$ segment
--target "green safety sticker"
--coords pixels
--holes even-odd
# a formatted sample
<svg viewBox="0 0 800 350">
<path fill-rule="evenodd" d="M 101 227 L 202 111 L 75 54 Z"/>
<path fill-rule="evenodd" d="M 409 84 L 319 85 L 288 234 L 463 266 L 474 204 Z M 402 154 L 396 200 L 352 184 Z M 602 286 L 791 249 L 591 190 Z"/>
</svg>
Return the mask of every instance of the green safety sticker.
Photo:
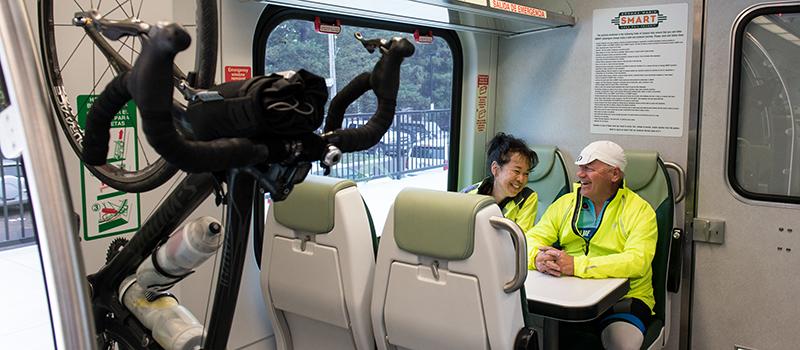
<svg viewBox="0 0 800 350">
<path fill-rule="evenodd" d="M 119 191 L 98 180 L 81 161 L 80 169 L 81 175 L 82 212 L 83 235 L 85 240 L 90 240 L 133 232 L 141 228 L 139 194 Z M 109 152 L 107 163 L 123 169 L 138 170 L 138 147 L 136 107 L 133 101 L 129 101 L 115 116 L 111 124 L 109 146 Z M 98 95 L 81 95 L 77 96 L 78 122 L 81 128 L 85 128 L 86 114 Z"/>
</svg>

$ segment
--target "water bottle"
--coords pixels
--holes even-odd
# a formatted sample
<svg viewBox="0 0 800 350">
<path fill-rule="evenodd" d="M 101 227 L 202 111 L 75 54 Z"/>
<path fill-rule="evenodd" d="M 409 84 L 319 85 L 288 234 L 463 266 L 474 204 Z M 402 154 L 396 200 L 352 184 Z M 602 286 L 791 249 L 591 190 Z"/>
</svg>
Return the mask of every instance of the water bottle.
<svg viewBox="0 0 800 350">
<path fill-rule="evenodd" d="M 165 243 L 158 247 L 154 253 L 143 261 L 137 269 L 136 275 L 139 285 L 149 291 L 153 292 L 166 290 L 192 272 L 197 267 L 214 254 L 222 244 L 222 226 L 219 221 L 211 217 L 205 216 L 193 220 L 176 230 Z"/>
<path fill-rule="evenodd" d="M 165 349 L 178 350 L 191 350 L 198 349 L 202 344 L 204 334 L 203 327 L 194 315 L 185 307 L 179 304 L 174 296 L 167 294 L 156 295 L 153 300 L 146 297 L 147 292 L 136 281 L 133 275 L 126 278 L 120 286 L 119 291 L 120 300 L 144 326 L 152 331 L 153 338 Z"/>
</svg>

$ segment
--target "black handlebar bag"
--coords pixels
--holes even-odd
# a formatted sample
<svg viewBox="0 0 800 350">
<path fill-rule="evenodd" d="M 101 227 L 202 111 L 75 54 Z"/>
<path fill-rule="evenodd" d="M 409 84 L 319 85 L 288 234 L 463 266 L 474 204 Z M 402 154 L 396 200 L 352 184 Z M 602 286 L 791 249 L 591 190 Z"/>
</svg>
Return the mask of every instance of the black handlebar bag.
<svg viewBox="0 0 800 350">
<path fill-rule="evenodd" d="M 224 83 L 213 87 L 209 91 L 215 91 L 221 95 L 222 99 L 191 102 L 187 109 L 187 119 L 190 123 L 195 139 L 204 141 L 230 137 L 251 137 L 264 134 L 283 135 L 297 135 L 315 131 L 322 125 L 324 114 L 324 105 L 329 97 L 324 78 L 304 70 L 300 70 L 287 78 L 282 75 L 274 73 L 266 76 L 260 76 L 245 80 Z"/>
</svg>

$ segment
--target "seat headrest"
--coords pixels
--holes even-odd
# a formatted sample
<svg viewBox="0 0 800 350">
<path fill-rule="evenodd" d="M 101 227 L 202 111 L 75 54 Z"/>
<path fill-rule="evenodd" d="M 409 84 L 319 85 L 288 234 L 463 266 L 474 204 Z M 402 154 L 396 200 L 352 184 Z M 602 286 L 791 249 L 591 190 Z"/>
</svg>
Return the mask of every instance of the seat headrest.
<svg viewBox="0 0 800 350">
<path fill-rule="evenodd" d="M 641 189 L 651 182 L 658 168 L 658 152 L 650 151 L 626 151 L 625 156 L 627 160 L 627 166 L 625 172 L 625 182 L 630 190 L 637 191 Z"/>
<path fill-rule="evenodd" d="M 482 209 L 495 203 L 494 199 L 487 196 L 409 188 L 400 192 L 395 201 L 394 210 L 394 239 L 399 248 L 410 253 L 420 255 L 448 260 L 461 260 L 469 258 L 473 254 L 474 242 L 474 228 L 476 214 Z"/>
<path fill-rule="evenodd" d="M 556 152 L 556 147 L 552 146 L 534 146 L 530 148 L 538 155 L 539 163 L 532 171 L 529 176 L 528 182 L 534 182 L 540 180 L 549 174 L 555 162 Z"/>
<path fill-rule="evenodd" d="M 328 233 L 334 229 L 335 197 L 339 191 L 356 185 L 353 181 L 321 176 L 308 176 L 305 181 L 295 186 L 293 190 L 286 200 L 274 203 L 274 214 L 276 221 L 282 225 L 291 229 L 315 234 Z"/>
</svg>

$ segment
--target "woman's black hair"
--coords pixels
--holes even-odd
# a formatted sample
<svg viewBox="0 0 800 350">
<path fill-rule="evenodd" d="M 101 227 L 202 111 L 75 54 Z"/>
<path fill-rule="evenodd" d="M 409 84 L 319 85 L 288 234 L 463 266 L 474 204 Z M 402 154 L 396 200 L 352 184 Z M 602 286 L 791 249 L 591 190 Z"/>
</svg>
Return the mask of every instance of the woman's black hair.
<svg viewBox="0 0 800 350">
<path fill-rule="evenodd" d="M 539 160 L 537 154 L 527 146 L 527 144 L 521 139 L 517 138 L 512 135 L 499 132 L 489 142 L 487 154 L 487 167 L 491 175 L 491 164 L 496 161 L 499 166 L 503 166 L 510 161 L 513 154 L 517 152 L 521 156 L 528 159 L 530 166 L 528 170 L 532 169 L 538 164 Z"/>
</svg>

